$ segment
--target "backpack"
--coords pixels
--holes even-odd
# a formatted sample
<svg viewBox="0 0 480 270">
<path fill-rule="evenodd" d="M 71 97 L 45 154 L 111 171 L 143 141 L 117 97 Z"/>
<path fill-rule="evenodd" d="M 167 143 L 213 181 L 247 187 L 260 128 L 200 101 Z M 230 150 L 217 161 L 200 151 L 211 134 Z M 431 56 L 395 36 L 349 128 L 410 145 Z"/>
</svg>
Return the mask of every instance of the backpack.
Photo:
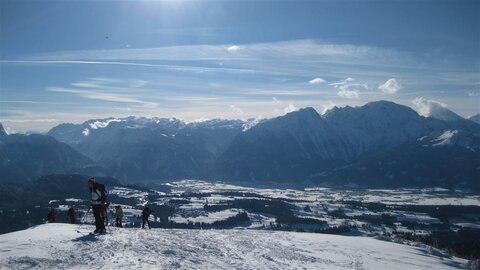
<svg viewBox="0 0 480 270">
<path fill-rule="evenodd" d="M 99 201 L 104 202 L 108 201 L 107 200 L 107 192 L 105 186 L 102 184 L 97 184 L 96 189 L 98 189 L 100 192 L 100 197 Z"/>
<path fill-rule="evenodd" d="M 145 208 L 142 212 L 142 214 L 143 216 L 148 218 L 152 212 L 148 206 L 147 208 Z"/>
</svg>

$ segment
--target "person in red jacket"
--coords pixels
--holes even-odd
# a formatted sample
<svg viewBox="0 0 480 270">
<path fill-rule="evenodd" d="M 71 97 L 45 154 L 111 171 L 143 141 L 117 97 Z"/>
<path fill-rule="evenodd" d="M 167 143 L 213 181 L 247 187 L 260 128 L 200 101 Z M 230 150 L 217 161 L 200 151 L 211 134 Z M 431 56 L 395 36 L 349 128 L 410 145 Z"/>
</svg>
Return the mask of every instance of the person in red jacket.
<svg viewBox="0 0 480 270">
<path fill-rule="evenodd" d="M 75 224 L 76 222 L 76 218 L 78 215 L 77 211 L 75 211 L 73 207 L 70 207 L 67 213 L 69 220 L 71 224 Z"/>
<path fill-rule="evenodd" d="M 51 208 L 50 212 L 49 213 L 46 218 L 48 223 L 55 223 L 56 221 L 56 212 L 54 208 Z"/>
</svg>

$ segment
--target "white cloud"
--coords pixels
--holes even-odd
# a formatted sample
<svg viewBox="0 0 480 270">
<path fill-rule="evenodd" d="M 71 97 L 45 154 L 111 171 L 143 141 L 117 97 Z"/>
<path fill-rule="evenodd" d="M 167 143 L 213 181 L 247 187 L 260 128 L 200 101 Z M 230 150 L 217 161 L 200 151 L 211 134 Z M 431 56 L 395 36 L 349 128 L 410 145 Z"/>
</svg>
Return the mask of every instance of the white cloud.
<svg viewBox="0 0 480 270">
<path fill-rule="evenodd" d="M 108 126 L 111 122 L 121 122 L 124 120 L 116 119 L 108 119 L 108 120 L 104 122 L 96 121 L 93 123 L 91 123 L 89 124 L 92 129 L 104 128 Z"/>
<path fill-rule="evenodd" d="M 358 99 L 360 96 L 359 91 L 362 89 L 368 89 L 368 84 L 366 83 L 351 83 L 355 81 L 355 79 L 350 77 L 349 77 L 344 80 L 337 82 L 328 84 L 338 90 L 337 95 L 343 98 L 354 99 Z"/>
<path fill-rule="evenodd" d="M 240 47 L 236 45 L 233 45 L 227 48 L 228 53 L 229 52 L 232 53 L 237 52 L 240 48 Z"/>
<path fill-rule="evenodd" d="M 316 78 L 315 78 L 309 81 L 310 84 L 318 84 L 326 82 L 324 79 L 318 77 Z"/>
<path fill-rule="evenodd" d="M 432 100 L 429 100 L 425 98 L 421 97 L 416 97 L 412 102 L 415 106 L 419 114 L 426 117 L 434 115 L 436 115 L 445 111 L 447 107 L 448 106 L 444 103 Z"/>
<path fill-rule="evenodd" d="M 359 97 L 359 92 L 355 90 L 353 90 L 341 89 L 338 93 L 337 91 L 337 95 L 343 98 L 354 99 L 358 99 Z"/>
<path fill-rule="evenodd" d="M 328 101 L 328 102 L 329 103 L 321 105 L 323 106 L 323 108 L 321 113 L 322 115 L 324 114 L 331 109 L 337 106 L 337 104 L 332 101 Z"/>
<path fill-rule="evenodd" d="M 90 132 L 91 131 L 87 128 L 85 128 L 82 132 L 82 133 L 84 136 L 88 136 Z"/>
<path fill-rule="evenodd" d="M 290 102 L 288 106 L 284 108 L 284 112 L 285 114 L 298 110 L 298 108 L 296 107 L 291 103 Z"/>
<path fill-rule="evenodd" d="M 242 114 L 244 113 L 243 110 L 242 110 L 239 108 L 233 105 L 231 105 L 229 106 L 232 111 L 238 114 Z"/>
<path fill-rule="evenodd" d="M 390 78 L 383 84 L 378 87 L 379 90 L 386 94 L 394 94 L 398 92 L 402 87 L 400 83 L 394 78 Z"/>
</svg>

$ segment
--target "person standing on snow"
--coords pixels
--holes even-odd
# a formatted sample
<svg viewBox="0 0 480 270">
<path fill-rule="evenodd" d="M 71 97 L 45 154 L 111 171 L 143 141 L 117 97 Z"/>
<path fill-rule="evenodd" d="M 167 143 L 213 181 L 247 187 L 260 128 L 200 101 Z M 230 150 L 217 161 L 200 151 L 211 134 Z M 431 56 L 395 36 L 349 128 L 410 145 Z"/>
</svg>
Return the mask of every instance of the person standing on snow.
<svg viewBox="0 0 480 270">
<path fill-rule="evenodd" d="M 122 223 L 123 215 L 123 211 L 121 207 L 122 206 L 117 205 L 116 207 L 115 205 L 115 213 L 116 223 L 116 227 L 120 227 L 121 228 L 123 227 Z"/>
<path fill-rule="evenodd" d="M 102 207 L 101 216 L 103 220 L 105 226 L 108 226 L 109 222 L 108 217 L 108 208 L 110 204 L 108 202 L 102 205 Z"/>
<path fill-rule="evenodd" d="M 92 176 L 88 181 L 89 191 L 90 189 L 91 201 L 92 211 L 94 215 L 96 228 L 94 233 L 106 233 L 106 231 L 103 217 L 102 216 L 102 212 L 106 203 L 106 193 L 104 184 L 97 183 L 95 179 Z"/>
<path fill-rule="evenodd" d="M 155 211 L 151 210 L 148 206 L 144 208 L 142 212 L 142 228 L 145 228 L 145 223 L 147 223 L 150 230 L 151 228 L 151 226 L 148 219 L 149 217 L 149 216 Z"/>
<path fill-rule="evenodd" d="M 76 216 L 78 216 L 78 214 L 74 209 L 73 207 L 70 207 L 67 213 L 69 220 L 71 224 L 75 224 L 76 222 Z"/>
</svg>

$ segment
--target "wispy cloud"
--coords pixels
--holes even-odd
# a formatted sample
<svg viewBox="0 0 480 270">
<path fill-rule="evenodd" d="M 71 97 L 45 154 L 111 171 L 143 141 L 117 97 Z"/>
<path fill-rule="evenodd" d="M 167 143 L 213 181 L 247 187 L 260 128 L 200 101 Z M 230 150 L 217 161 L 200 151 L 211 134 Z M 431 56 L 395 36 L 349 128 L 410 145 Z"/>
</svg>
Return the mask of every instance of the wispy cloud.
<svg viewBox="0 0 480 270">
<path fill-rule="evenodd" d="M 298 110 L 298 108 L 291 103 L 289 103 L 287 107 L 284 108 L 284 112 L 285 114 L 288 113 Z"/>
<path fill-rule="evenodd" d="M 356 80 L 350 77 L 347 78 L 338 82 L 331 83 L 328 85 L 336 87 L 338 86 L 345 85 L 351 82 L 355 81 Z"/>
<path fill-rule="evenodd" d="M 400 83 L 394 78 L 390 78 L 384 83 L 379 86 L 378 89 L 382 92 L 386 94 L 394 94 L 398 92 L 402 87 Z"/>
<path fill-rule="evenodd" d="M 239 108 L 233 105 L 230 105 L 229 108 L 234 112 L 240 115 L 242 115 L 244 113 L 243 110 L 242 110 Z"/>
<path fill-rule="evenodd" d="M 3 120 L 4 122 L 15 123 L 27 123 L 31 122 L 42 123 L 51 123 L 58 122 L 59 120 L 51 118 L 44 118 L 40 119 L 9 119 Z"/>
<path fill-rule="evenodd" d="M 353 90 L 341 89 L 338 93 L 337 91 L 338 96 L 343 98 L 354 99 L 358 99 L 359 97 L 359 92 L 355 90 Z"/>
<path fill-rule="evenodd" d="M 92 65 L 90 64 L 97 65 L 121 65 L 133 66 L 156 67 L 162 67 L 165 65 L 160 65 L 144 63 L 125 62 L 109 61 L 92 61 L 72 60 L 0 60 L 0 63 L 5 64 L 29 64 L 33 65 L 52 64 L 77 64 Z"/>
<path fill-rule="evenodd" d="M 340 97 L 350 99 L 356 99 L 360 98 L 360 90 L 363 89 L 368 89 L 368 84 L 366 83 L 356 83 L 354 78 L 349 77 L 341 81 L 329 84 L 338 90 L 337 95 Z"/>
<path fill-rule="evenodd" d="M 46 90 L 51 92 L 68 93 L 73 94 L 89 99 L 100 100 L 114 102 L 129 103 L 133 103 L 143 105 L 149 107 L 154 107 L 159 105 L 158 103 L 150 102 L 134 98 L 119 94 L 111 93 L 104 93 L 99 91 L 83 90 L 73 89 L 58 87 L 47 87 Z"/>
<path fill-rule="evenodd" d="M 130 92 L 134 89 L 142 88 L 144 86 L 148 84 L 148 81 L 136 79 L 121 79 L 109 78 L 97 77 L 93 77 L 86 80 L 79 81 L 71 83 L 71 86 L 79 88 L 92 88 L 106 90 L 128 91 Z"/>
<path fill-rule="evenodd" d="M 321 114 L 324 114 L 329 110 L 337 106 L 338 105 L 334 102 L 330 100 L 328 102 L 322 105 L 323 109 L 322 108 Z"/>
<path fill-rule="evenodd" d="M 170 71 L 173 72 L 185 72 L 201 74 L 204 73 L 217 73 L 240 74 L 255 74 L 278 75 L 286 75 L 287 73 L 276 71 L 271 71 L 247 68 L 236 68 L 225 66 L 220 67 L 191 65 L 171 65 L 140 62 L 98 61 L 57 60 L 0 60 L 0 64 L 7 64 L 40 65 L 115 65 L 124 66 L 143 67 L 147 67 Z"/>
<path fill-rule="evenodd" d="M 131 64 L 125 61 L 153 61 L 157 60 L 180 61 L 243 61 L 248 60 L 258 62 L 268 60 L 272 62 L 279 61 L 301 61 L 313 63 L 324 62 L 349 64 L 380 65 L 391 65 L 398 66 L 413 65 L 414 59 L 410 54 L 389 49 L 374 47 L 326 43 L 316 40 L 306 39 L 308 40 L 296 40 L 277 42 L 244 44 L 238 45 L 191 45 L 148 48 L 133 48 L 102 50 L 91 50 L 65 51 L 30 55 L 21 60 L 59 61 L 72 61 L 76 63 L 89 63 L 93 62 L 102 63 L 108 63 Z M 136 63 L 142 65 L 149 65 L 149 63 Z"/>
</svg>

